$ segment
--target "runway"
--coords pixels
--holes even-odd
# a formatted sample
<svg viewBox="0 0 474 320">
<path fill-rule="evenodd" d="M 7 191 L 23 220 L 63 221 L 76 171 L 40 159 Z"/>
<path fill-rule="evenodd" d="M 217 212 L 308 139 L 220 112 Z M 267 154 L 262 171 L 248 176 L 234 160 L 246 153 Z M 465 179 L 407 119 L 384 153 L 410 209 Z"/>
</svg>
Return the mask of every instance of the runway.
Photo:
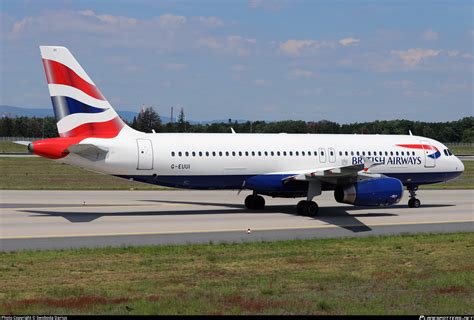
<svg viewBox="0 0 474 320">
<path fill-rule="evenodd" d="M 320 213 L 315 219 L 296 215 L 295 203 L 300 199 L 274 199 L 266 197 L 267 207 L 265 211 L 247 210 L 242 204 L 247 193 L 243 192 L 238 196 L 236 191 L 21 191 L 8 190 L 0 192 L 1 197 L 0 232 L 1 251 L 14 251 L 26 249 L 45 249 L 112 246 L 147 245 L 220 242 L 232 242 L 340 237 L 356 237 L 387 234 L 439 232 L 474 231 L 474 190 L 439 190 L 419 191 L 418 195 L 423 207 L 415 209 L 407 208 L 408 193 L 399 205 L 387 208 L 361 208 L 336 203 L 331 192 L 325 192 L 316 199 L 320 207 Z"/>
</svg>

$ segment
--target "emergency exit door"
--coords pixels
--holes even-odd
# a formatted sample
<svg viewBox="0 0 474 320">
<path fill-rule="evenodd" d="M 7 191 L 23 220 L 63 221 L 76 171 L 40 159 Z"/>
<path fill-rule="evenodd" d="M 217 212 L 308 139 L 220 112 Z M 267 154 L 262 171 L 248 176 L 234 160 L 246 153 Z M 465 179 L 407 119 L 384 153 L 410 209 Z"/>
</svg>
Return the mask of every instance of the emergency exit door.
<svg viewBox="0 0 474 320">
<path fill-rule="evenodd" d="M 145 139 L 137 139 L 138 155 L 138 160 L 137 169 L 142 170 L 149 170 L 153 169 L 153 148 L 151 140 Z"/>
</svg>

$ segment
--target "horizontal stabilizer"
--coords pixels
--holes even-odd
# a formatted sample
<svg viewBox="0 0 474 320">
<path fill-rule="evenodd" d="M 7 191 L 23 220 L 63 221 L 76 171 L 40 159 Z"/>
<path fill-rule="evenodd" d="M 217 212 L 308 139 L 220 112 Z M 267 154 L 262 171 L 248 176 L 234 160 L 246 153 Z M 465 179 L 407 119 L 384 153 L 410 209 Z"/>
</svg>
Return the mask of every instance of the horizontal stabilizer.
<svg viewBox="0 0 474 320">
<path fill-rule="evenodd" d="M 16 144 L 28 146 L 31 142 L 32 141 L 14 141 L 12 142 Z"/>
<path fill-rule="evenodd" d="M 103 159 L 108 152 L 108 149 L 104 147 L 97 146 L 93 144 L 75 144 L 70 146 L 66 149 L 71 153 L 73 153 L 93 161 Z"/>
</svg>

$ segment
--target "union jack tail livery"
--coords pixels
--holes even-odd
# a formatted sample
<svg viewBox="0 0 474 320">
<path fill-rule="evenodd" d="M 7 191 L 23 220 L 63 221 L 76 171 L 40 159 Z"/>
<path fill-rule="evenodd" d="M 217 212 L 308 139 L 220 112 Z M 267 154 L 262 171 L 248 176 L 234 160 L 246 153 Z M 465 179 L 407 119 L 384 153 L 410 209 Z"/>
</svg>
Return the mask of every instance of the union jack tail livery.
<svg viewBox="0 0 474 320">
<path fill-rule="evenodd" d="M 127 127 L 94 83 L 67 48 L 58 46 L 41 46 L 40 49 L 54 111 L 57 122 L 57 126 L 60 137 L 92 137 L 111 138 L 117 136 L 122 129 Z"/>
</svg>

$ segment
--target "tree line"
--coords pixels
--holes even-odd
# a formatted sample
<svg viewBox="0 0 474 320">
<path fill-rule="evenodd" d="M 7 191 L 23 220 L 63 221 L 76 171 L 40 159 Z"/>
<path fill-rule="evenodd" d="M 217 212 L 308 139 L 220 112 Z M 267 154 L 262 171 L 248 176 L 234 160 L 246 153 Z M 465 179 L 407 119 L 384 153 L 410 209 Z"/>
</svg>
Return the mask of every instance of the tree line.
<svg viewBox="0 0 474 320">
<path fill-rule="evenodd" d="M 425 122 L 405 120 L 376 121 L 346 124 L 341 124 L 325 120 L 304 122 L 291 120 L 271 122 L 261 121 L 246 122 L 240 123 L 234 122 L 230 119 L 226 122 L 206 124 L 192 124 L 187 121 L 182 108 L 175 122 L 162 123 L 160 116 L 152 107 L 144 108 L 131 122 L 124 121 L 134 129 L 145 132 L 190 132 L 213 133 L 229 133 L 231 126 L 237 133 L 323 133 L 346 134 L 408 134 L 409 130 L 415 135 L 425 136 L 443 142 L 474 142 L 474 117 L 466 117 L 456 121 L 444 122 Z M 17 117 L 13 118 L 3 117 L 0 121 L 0 136 L 11 137 L 26 137 L 43 138 L 57 137 L 56 121 L 54 117 L 39 118 L 35 117 Z"/>
</svg>

